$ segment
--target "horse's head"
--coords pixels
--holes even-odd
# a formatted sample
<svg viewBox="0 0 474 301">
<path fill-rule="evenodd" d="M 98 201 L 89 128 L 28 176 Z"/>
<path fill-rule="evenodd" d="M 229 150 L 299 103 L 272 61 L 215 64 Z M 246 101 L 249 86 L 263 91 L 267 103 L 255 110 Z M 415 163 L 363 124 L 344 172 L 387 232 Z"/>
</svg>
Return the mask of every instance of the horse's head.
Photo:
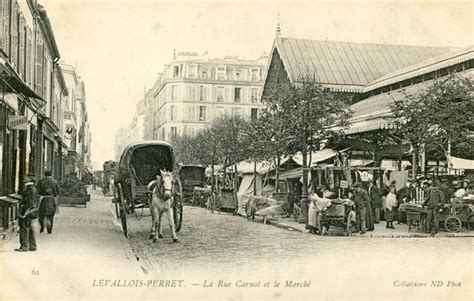
<svg viewBox="0 0 474 301">
<path fill-rule="evenodd" d="M 163 197 L 164 195 L 165 200 L 169 200 L 172 195 L 173 186 L 174 172 L 169 172 L 161 170 L 160 169 L 161 178 L 161 182 L 162 188 L 164 192 Z"/>
</svg>

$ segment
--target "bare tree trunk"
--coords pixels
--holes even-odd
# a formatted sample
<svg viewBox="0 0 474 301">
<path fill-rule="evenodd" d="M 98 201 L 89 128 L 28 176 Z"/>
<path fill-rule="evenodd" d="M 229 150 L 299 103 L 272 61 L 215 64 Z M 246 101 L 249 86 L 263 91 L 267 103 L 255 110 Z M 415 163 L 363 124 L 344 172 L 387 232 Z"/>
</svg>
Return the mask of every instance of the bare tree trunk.
<svg viewBox="0 0 474 301">
<path fill-rule="evenodd" d="M 299 223 L 303 223 L 307 224 L 308 220 L 307 196 L 308 190 L 308 170 L 307 155 L 306 142 L 303 142 L 302 152 L 303 158 L 303 183 L 302 188 L 301 209 L 301 214 L 298 221 Z"/>
<path fill-rule="evenodd" d="M 253 183 L 254 193 L 252 194 L 257 195 L 257 183 L 256 185 L 257 177 L 257 163 L 258 162 L 254 161 L 254 174 Z"/>
<path fill-rule="evenodd" d="M 276 168 L 275 172 L 276 172 L 275 192 L 279 193 L 279 173 L 280 161 L 280 157 L 281 156 L 277 155 L 276 162 Z"/>
<path fill-rule="evenodd" d="M 412 143 L 412 149 L 413 147 L 412 154 L 412 178 L 416 178 L 418 168 L 417 163 L 418 165 L 417 159 L 418 151 L 417 153 L 417 149 Z"/>
</svg>

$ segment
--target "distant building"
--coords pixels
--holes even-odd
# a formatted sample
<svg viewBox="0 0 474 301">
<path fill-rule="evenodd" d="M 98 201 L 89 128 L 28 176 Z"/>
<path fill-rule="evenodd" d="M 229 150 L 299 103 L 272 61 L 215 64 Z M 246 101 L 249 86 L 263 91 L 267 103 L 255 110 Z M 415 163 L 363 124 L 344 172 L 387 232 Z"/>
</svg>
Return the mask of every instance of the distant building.
<svg viewBox="0 0 474 301">
<path fill-rule="evenodd" d="M 210 59 L 205 56 L 199 57 L 194 53 L 179 53 L 170 64 L 166 65 L 162 74 L 154 88 L 151 109 L 147 114 L 152 114 L 151 118 L 154 122 L 153 129 L 153 138 L 161 140 L 168 141 L 179 135 L 185 135 L 194 136 L 200 130 L 211 124 L 214 119 L 225 114 L 241 115 L 247 118 L 257 118 L 259 110 L 262 106 L 260 98 L 266 62 L 266 57 L 262 56 L 259 60 L 244 60 L 229 56 L 222 59 Z"/>
<path fill-rule="evenodd" d="M 87 104 L 86 100 L 85 85 L 74 66 L 63 64 L 61 66 L 63 70 L 65 80 L 69 93 L 63 108 L 63 115 L 64 125 L 61 134 L 67 146 L 67 155 L 66 174 L 75 173 L 80 176 L 85 168 L 91 169 L 91 137 L 88 119 Z"/>
</svg>

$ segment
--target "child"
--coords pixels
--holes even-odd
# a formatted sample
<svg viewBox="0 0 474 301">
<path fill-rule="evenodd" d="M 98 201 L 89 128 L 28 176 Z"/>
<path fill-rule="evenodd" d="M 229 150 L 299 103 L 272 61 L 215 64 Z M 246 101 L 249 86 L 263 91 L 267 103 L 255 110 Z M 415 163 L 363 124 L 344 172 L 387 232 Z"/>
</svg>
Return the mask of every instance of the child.
<svg viewBox="0 0 474 301">
<path fill-rule="evenodd" d="M 393 221 L 395 218 L 395 210 L 397 205 L 397 201 L 396 190 L 394 185 L 391 185 L 389 189 L 391 189 L 390 190 L 386 198 L 385 209 L 385 218 L 387 223 L 386 228 L 395 229 L 393 225 Z"/>
</svg>

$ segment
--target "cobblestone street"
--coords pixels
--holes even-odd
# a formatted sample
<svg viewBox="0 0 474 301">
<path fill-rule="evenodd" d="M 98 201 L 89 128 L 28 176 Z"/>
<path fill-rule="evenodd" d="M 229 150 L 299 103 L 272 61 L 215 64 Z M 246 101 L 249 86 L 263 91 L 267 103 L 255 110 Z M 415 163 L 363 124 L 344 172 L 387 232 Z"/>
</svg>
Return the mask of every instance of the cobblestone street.
<svg viewBox="0 0 474 301">
<path fill-rule="evenodd" d="M 132 249 L 144 267 L 148 270 L 162 271 L 185 269 L 189 268 L 221 271 L 226 270 L 232 271 L 236 269 L 250 271 L 256 268 L 280 268 L 288 265 L 294 268 L 304 268 L 309 262 L 313 262 L 319 266 L 334 263 L 339 264 L 347 259 L 357 258 L 356 262 L 375 262 L 393 254 L 403 258 L 408 263 L 429 260 L 422 255 L 430 253 L 430 261 L 434 256 L 443 258 L 448 253 L 454 262 L 462 258 L 472 260 L 472 248 L 474 239 L 470 237 L 458 238 L 427 237 L 423 238 L 374 238 L 357 236 L 347 237 L 340 236 L 324 237 L 279 228 L 259 222 L 249 222 L 245 218 L 224 213 L 212 213 L 202 208 L 184 206 L 183 229 L 178 233 L 181 243 L 173 244 L 167 220 L 162 225 L 164 237 L 154 244 L 149 238 L 151 218 L 147 208 L 140 221 L 129 215 L 129 239 Z M 386 265 L 392 265 L 389 260 Z"/>
</svg>

